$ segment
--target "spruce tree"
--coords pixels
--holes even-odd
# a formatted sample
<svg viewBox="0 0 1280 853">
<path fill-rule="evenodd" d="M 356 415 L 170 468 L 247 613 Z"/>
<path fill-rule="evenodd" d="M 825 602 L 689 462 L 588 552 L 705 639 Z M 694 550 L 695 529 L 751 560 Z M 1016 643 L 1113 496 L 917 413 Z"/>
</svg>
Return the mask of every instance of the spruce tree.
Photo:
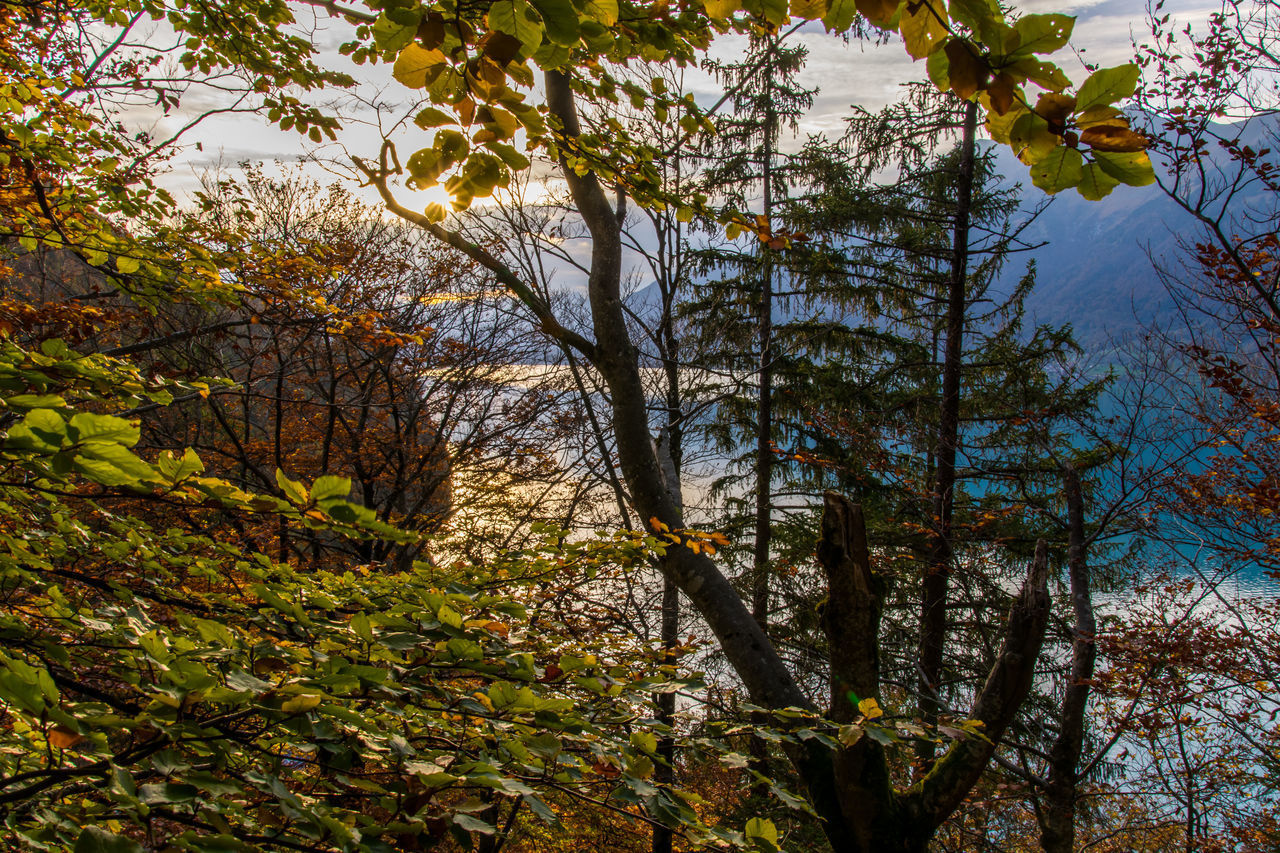
<svg viewBox="0 0 1280 853">
<path fill-rule="evenodd" d="M 803 47 L 786 44 L 784 34 L 758 31 L 751 38 L 747 55 L 740 63 L 710 63 L 710 68 L 732 94 L 732 114 L 717 121 L 718 132 L 705 156 L 705 182 L 728 208 L 740 210 L 759 208 L 759 239 L 746 251 L 736 244 L 706 247 L 699 255 L 708 281 L 688 311 L 719 318 L 717 323 L 702 329 L 705 367 L 735 378 L 754 377 L 754 399 L 730 398 L 721 406 L 713 431 L 721 448 L 740 449 L 742 432 L 751 431 L 754 447 L 749 456 L 753 482 L 753 548 L 748 590 L 753 616 L 764 627 L 769 621 L 775 457 L 774 426 L 774 378 L 778 356 L 776 320 L 787 267 L 779 252 L 786 240 L 775 234 L 774 222 L 797 177 L 793 158 L 780 149 L 784 129 L 797 132 L 799 119 L 812 105 L 816 89 L 803 88 L 797 81 L 807 52 Z"/>
</svg>

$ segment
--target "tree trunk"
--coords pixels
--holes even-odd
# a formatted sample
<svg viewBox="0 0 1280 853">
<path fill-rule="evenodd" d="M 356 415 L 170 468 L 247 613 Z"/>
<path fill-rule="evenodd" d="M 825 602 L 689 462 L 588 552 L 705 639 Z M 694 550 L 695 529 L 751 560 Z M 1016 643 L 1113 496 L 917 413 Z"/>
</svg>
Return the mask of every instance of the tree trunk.
<svg viewBox="0 0 1280 853">
<path fill-rule="evenodd" d="M 1078 767 L 1083 745 L 1086 712 L 1096 657 L 1096 623 L 1091 599 L 1082 489 L 1077 471 L 1068 463 L 1063 466 L 1064 490 L 1067 503 L 1069 536 L 1068 569 L 1071 597 L 1075 619 L 1073 631 L 1071 667 L 1064 693 L 1059 724 L 1059 733 L 1050 750 L 1048 784 L 1041 820 L 1041 845 L 1045 853 L 1070 853 L 1074 849 Z"/>
<path fill-rule="evenodd" d="M 771 250 L 766 244 L 760 247 L 761 275 L 761 290 L 758 317 L 758 340 L 759 350 L 755 472 L 756 482 L 755 533 L 752 580 L 752 614 L 767 632 L 770 605 L 771 528 L 771 483 L 773 466 L 772 425 L 773 336 L 772 331 L 773 299 L 772 263 Z M 765 120 L 762 170 L 764 199 L 763 212 L 771 228 L 773 212 L 772 184 L 773 180 L 773 136 L 777 119 L 773 109 L 767 109 Z"/>
<path fill-rule="evenodd" d="M 920 714 L 927 729 L 936 726 L 940 707 L 938 699 L 946 640 L 948 587 L 953 555 L 951 532 L 959 429 L 960 391 L 972 196 L 975 166 L 975 137 L 977 121 L 977 103 L 971 101 L 966 105 L 963 125 L 948 293 L 945 342 L 932 511 L 932 532 L 922 591 L 918 682 Z M 923 739 L 917 749 L 917 754 L 927 765 L 935 755 L 933 740 Z"/>
<path fill-rule="evenodd" d="M 861 721 L 857 700 L 879 699 L 878 629 L 889 579 L 873 570 L 861 508 L 839 495 L 827 493 L 817 556 L 827 575 L 829 597 L 823 619 L 830 650 L 830 718 L 841 725 L 842 747 L 834 757 L 831 784 L 840 809 L 841 826 L 828 826 L 828 837 L 836 853 L 923 853 L 940 824 L 958 807 L 982 773 L 1031 686 L 1049 611 L 1047 546 L 1040 541 L 1024 587 L 1011 608 L 1002 649 L 969 715 L 983 723 L 983 736 L 958 740 L 908 791 L 893 790 L 883 746 L 856 728 L 875 722 Z"/>
<path fill-rule="evenodd" d="M 682 509 L 683 505 L 680 477 L 680 465 L 681 451 L 678 434 L 673 427 L 670 412 L 679 410 L 678 388 L 672 384 L 668 389 L 669 420 L 659 442 L 661 460 L 668 479 L 668 490 L 675 504 Z M 660 634 L 663 648 L 669 650 L 678 645 L 679 613 L 679 590 L 664 571 L 662 589 Z M 663 736 L 658 739 L 657 753 L 666 762 L 656 764 L 654 778 L 660 784 L 671 785 L 675 780 L 675 740 L 673 736 Z M 675 693 L 659 693 L 655 698 L 657 722 L 673 728 L 675 723 Z M 656 823 L 652 829 L 651 853 L 672 853 L 673 835 L 668 827 Z M 675 656 L 668 654 L 663 661 L 668 664 L 675 664 Z M 675 373 L 674 362 L 668 361 L 670 375 Z"/>
</svg>

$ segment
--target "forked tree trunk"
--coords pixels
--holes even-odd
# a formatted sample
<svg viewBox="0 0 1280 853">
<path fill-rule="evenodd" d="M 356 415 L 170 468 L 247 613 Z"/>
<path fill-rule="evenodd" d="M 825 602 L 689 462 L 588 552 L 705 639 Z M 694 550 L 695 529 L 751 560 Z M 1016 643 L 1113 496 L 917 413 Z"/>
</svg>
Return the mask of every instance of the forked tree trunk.
<svg viewBox="0 0 1280 853">
<path fill-rule="evenodd" d="M 835 853 L 923 853 L 942 822 L 955 811 L 983 772 L 1000 739 L 1030 689 L 1049 611 L 1047 546 L 1040 541 L 1021 594 L 1013 602 L 1000 653 L 974 703 L 969 716 L 982 722 L 985 737 L 957 741 L 912 787 L 902 792 L 893 788 L 883 746 L 865 734 L 834 756 L 832 785 L 842 821 L 838 832 L 827 831 Z M 879 698 L 879 623 L 889 577 L 876 571 L 868 546 L 861 508 L 840 495 L 827 492 L 817 557 L 827 575 L 829 595 L 824 623 L 830 650 L 831 719 L 847 725 L 858 718 L 855 699 Z"/>
</svg>

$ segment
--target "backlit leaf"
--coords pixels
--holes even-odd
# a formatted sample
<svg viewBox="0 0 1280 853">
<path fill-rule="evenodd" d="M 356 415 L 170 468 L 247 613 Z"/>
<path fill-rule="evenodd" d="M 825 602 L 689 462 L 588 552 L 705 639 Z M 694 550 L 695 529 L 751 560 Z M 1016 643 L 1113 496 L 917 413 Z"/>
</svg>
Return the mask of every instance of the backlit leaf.
<svg viewBox="0 0 1280 853">
<path fill-rule="evenodd" d="M 936 8 L 927 0 L 920 0 L 919 3 L 908 2 L 900 19 L 899 27 L 908 52 L 917 59 L 927 57 L 935 46 L 948 36 L 945 8 L 939 2 Z"/>
<path fill-rule="evenodd" d="M 323 702 L 323 697 L 315 694 L 299 694 L 281 704 L 281 711 L 292 714 L 297 713 L 305 713 L 319 706 Z"/>
<path fill-rule="evenodd" d="M 1144 151 L 1149 143 L 1146 137 L 1128 128 L 1109 124 L 1096 124 L 1082 130 L 1079 141 L 1090 146 L 1096 151 L 1122 153 L 1128 153 Z"/>
<path fill-rule="evenodd" d="M 530 0 L 541 16 L 546 30 L 547 37 L 555 44 L 572 47 L 580 40 L 579 15 L 570 0 Z"/>
<path fill-rule="evenodd" d="M 1102 171 L 1122 183 L 1132 186 L 1145 186 L 1155 182 L 1155 174 L 1148 156 L 1146 152 L 1111 153 L 1095 150 L 1092 154 L 1094 160 Z"/>
<path fill-rule="evenodd" d="M 1029 14 L 1021 17 L 1014 24 L 1014 28 L 1019 37 L 1018 53 L 1023 54 L 1028 53 L 1045 54 L 1054 52 L 1065 46 L 1069 41 L 1075 20 L 1072 16 L 1057 14 Z"/>
<path fill-rule="evenodd" d="M 1141 73 L 1139 66 L 1132 63 L 1115 67 L 1101 69 L 1095 72 L 1079 87 L 1077 94 L 1077 110 L 1082 112 L 1094 107 L 1111 105 L 1133 95 Z"/>
<path fill-rule="evenodd" d="M 1078 150 L 1062 145 L 1035 162 L 1030 171 L 1033 184 L 1049 194 L 1054 194 L 1064 189 L 1078 185 L 1083 177 L 1083 157 Z"/>
<path fill-rule="evenodd" d="M 1113 177 L 1101 169 L 1097 162 L 1086 164 L 1083 168 L 1081 179 L 1077 189 L 1081 196 L 1090 201 L 1100 200 L 1109 194 L 1119 182 Z"/>
<path fill-rule="evenodd" d="M 437 49 L 429 50 L 414 42 L 407 45 L 400 53 L 393 66 L 393 76 L 397 81 L 411 89 L 418 89 L 427 85 L 429 73 L 447 61 L 445 55 Z"/>
</svg>

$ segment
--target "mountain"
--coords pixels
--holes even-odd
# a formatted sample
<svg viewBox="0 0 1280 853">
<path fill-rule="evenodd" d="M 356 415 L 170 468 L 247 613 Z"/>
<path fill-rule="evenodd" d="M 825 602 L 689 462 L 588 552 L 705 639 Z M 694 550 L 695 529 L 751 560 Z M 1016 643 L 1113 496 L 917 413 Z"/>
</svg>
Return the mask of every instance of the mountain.
<svg viewBox="0 0 1280 853">
<path fill-rule="evenodd" d="M 1173 302 L 1157 275 L 1153 262 L 1173 272 L 1181 271 L 1186 254 L 1184 246 L 1200 239 L 1201 225 L 1155 185 L 1141 188 L 1119 186 L 1103 200 L 1090 202 L 1071 190 L 1053 198 L 1047 210 L 1024 232 L 1027 242 L 1042 245 L 1029 255 L 1037 264 L 1037 286 L 1027 303 L 1029 315 L 1036 321 L 1056 325 L 1071 323 L 1081 344 L 1093 348 L 1151 326 L 1164 327 L 1178 321 Z M 1276 134 L 1277 120 L 1267 117 L 1214 128 L 1219 135 L 1260 149 Z M 997 152 L 997 170 L 1009 180 L 1023 183 L 1029 200 L 1038 195 L 1026 177 L 1027 170 L 1006 147 Z M 1232 210 L 1274 210 L 1275 202 L 1267 199 L 1264 188 L 1246 187 L 1232 201 Z M 1210 149 L 1208 157 L 1209 171 L 1231 165 L 1220 150 Z M 1023 261 L 1018 262 L 1009 274 L 1021 274 Z"/>
</svg>

